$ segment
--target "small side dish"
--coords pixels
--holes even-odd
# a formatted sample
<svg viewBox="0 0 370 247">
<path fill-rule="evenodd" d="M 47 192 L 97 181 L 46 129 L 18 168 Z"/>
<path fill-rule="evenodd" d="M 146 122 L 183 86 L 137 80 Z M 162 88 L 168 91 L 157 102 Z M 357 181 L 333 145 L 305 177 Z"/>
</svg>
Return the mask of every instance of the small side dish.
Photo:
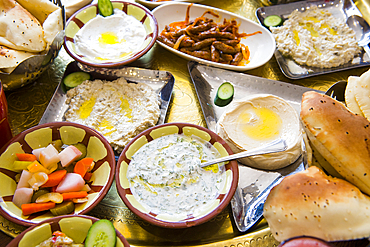
<svg viewBox="0 0 370 247">
<path fill-rule="evenodd" d="M 284 139 L 288 146 L 287 151 L 263 155 L 258 155 L 239 159 L 238 161 L 249 166 L 260 169 L 275 170 L 292 164 L 301 154 L 301 140 L 302 130 L 296 110 L 285 100 L 277 96 L 269 94 L 256 94 L 235 100 L 227 107 L 217 123 L 217 132 L 228 144 L 235 154 L 236 153 L 259 147 L 272 141 L 279 139 Z"/>
<path fill-rule="evenodd" d="M 106 219 L 99 219 L 94 217 L 83 215 L 69 215 L 67 216 L 60 216 L 45 220 L 25 230 L 7 245 L 7 247 L 28 247 L 32 246 L 37 247 L 89 247 L 97 246 L 114 247 L 129 247 L 130 245 L 121 233 L 113 226 L 112 222 Z"/>
<path fill-rule="evenodd" d="M 158 121 L 160 114 L 158 95 L 150 86 L 144 83 L 129 83 L 122 77 L 113 81 L 99 80 L 87 80 L 78 86 L 69 90 L 67 93 L 66 104 L 70 106 L 64 114 L 65 121 L 79 123 L 93 128 L 102 133 L 116 151 L 121 152 L 124 147 L 131 139 L 142 131 L 155 125 Z"/>
<path fill-rule="evenodd" d="M 119 158 L 116 173 L 116 183 L 118 192 L 126 205 L 138 216 L 151 223 L 162 227 L 173 228 L 185 228 L 201 224 L 213 218 L 227 206 L 235 192 L 238 181 L 238 167 L 236 161 L 231 161 L 225 164 L 217 164 L 201 168 L 201 162 L 231 154 L 231 150 L 219 136 L 207 129 L 196 125 L 183 123 L 169 123 L 153 127 L 139 134 L 125 148 Z"/>
<path fill-rule="evenodd" d="M 356 55 L 360 54 L 361 50 L 356 41 L 355 37 L 355 33 L 343 20 L 335 18 L 328 10 L 320 9 L 315 5 L 303 12 L 296 10 L 292 12 L 282 26 L 278 27 L 269 27 L 275 38 L 278 49 L 284 56 L 292 57 L 295 62 L 301 65 L 305 65 L 322 68 L 330 68 L 339 66 L 350 62 Z"/>
<path fill-rule="evenodd" d="M 223 23 L 217 23 L 212 19 L 205 17 L 208 14 L 219 19 L 219 15 L 211 10 L 205 11 L 202 16 L 199 17 L 194 20 L 190 20 L 189 13 L 192 5 L 189 5 L 187 9 L 184 21 L 169 23 L 158 37 L 161 42 L 175 49 L 190 55 L 214 62 L 235 65 L 235 66 L 248 64 L 249 60 L 250 52 L 248 47 L 240 43 L 240 40 L 249 36 L 261 34 L 263 33 L 259 31 L 252 33 L 239 33 L 239 25 L 236 20 L 228 20 L 224 19 Z"/>
<path fill-rule="evenodd" d="M 95 205 L 101 201 L 107 192 L 113 180 L 115 164 L 115 160 L 113 151 L 109 144 L 103 136 L 92 129 L 75 123 L 55 122 L 36 126 L 20 133 L 11 140 L 9 145 L 1 150 L 0 161 L 0 186 L 7 189 L 0 191 L 0 213 L 7 219 L 21 225 L 30 226 L 57 215 L 74 214 L 83 214 L 91 210 Z"/>
</svg>

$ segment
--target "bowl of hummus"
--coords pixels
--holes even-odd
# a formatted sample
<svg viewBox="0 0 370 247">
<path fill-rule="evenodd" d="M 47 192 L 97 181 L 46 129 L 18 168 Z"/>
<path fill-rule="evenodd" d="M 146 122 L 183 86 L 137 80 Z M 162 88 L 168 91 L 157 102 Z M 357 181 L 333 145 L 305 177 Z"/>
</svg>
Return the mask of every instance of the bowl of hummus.
<svg viewBox="0 0 370 247">
<path fill-rule="evenodd" d="M 141 5 L 133 2 L 117 1 L 112 1 L 114 11 L 112 15 L 104 17 L 99 13 L 97 4 L 91 4 L 81 9 L 71 16 L 66 25 L 64 41 L 64 46 L 69 55 L 81 64 L 94 67 L 119 67 L 132 62 L 139 58 L 148 52 L 155 43 L 158 33 L 158 25 L 155 18 L 148 9 Z"/>
<path fill-rule="evenodd" d="M 216 164 L 201 168 L 200 163 L 232 154 L 231 150 L 224 140 L 213 132 L 203 127 L 186 123 L 168 123 L 153 127 L 141 133 L 129 143 L 119 157 L 116 169 L 116 182 L 118 193 L 128 208 L 141 218 L 155 225 L 168 228 L 186 228 L 204 223 L 219 214 L 229 203 L 235 192 L 238 182 L 238 166 L 236 161 Z"/>
</svg>

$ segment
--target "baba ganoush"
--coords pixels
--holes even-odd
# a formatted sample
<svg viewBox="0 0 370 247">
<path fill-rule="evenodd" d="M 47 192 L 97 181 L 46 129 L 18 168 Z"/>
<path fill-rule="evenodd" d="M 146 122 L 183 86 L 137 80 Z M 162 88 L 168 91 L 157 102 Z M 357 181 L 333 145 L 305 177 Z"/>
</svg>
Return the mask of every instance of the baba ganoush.
<svg viewBox="0 0 370 247">
<path fill-rule="evenodd" d="M 282 26 L 278 27 L 270 27 L 271 31 L 275 38 L 278 50 L 285 56 L 291 57 L 294 61 L 301 65 L 305 65 L 323 68 L 330 68 L 342 65 L 351 61 L 357 55 L 362 51 L 358 45 L 355 38 L 355 33 L 343 20 L 335 18 L 328 10 L 320 9 L 315 5 L 303 12 L 296 10 L 292 12 Z"/>
<path fill-rule="evenodd" d="M 42 242 L 38 245 L 35 247 L 84 247 L 84 245 L 82 244 L 75 244 L 74 241 L 63 233 L 59 231 L 57 231 L 53 233 L 53 236 Z"/>
<path fill-rule="evenodd" d="M 285 140 L 288 147 L 285 151 L 281 152 L 261 155 L 257 155 L 240 159 L 237 160 L 244 164 L 260 169 L 273 170 L 281 168 L 291 164 L 301 155 L 301 142 L 302 130 L 297 112 L 290 104 L 283 99 L 277 96 L 268 94 L 255 94 L 232 102 L 221 116 L 217 124 L 217 134 L 225 140 L 234 153 L 238 153 L 265 145 L 275 140 L 280 139 Z"/>
<path fill-rule="evenodd" d="M 178 217 L 186 218 L 190 216 L 196 217 L 206 210 L 218 196 L 225 185 L 225 167 L 212 166 L 213 169 L 205 169 L 200 167 L 201 162 L 208 161 L 220 157 L 220 155 L 216 148 L 209 143 L 195 136 L 186 136 L 182 134 L 174 134 L 157 138 L 141 147 L 133 156 L 127 171 L 127 179 L 129 180 L 131 192 L 138 202 L 155 214 L 168 215 Z"/>
<path fill-rule="evenodd" d="M 79 123 L 90 127 L 98 131 L 107 139 L 114 149 L 120 152 L 131 139 L 142 131 L 155 125 L 158 121 L 160 113 L 158 96 L 150 86 L 144 83 L 129 83 L 123 78 L 118 78 L 117 80 L 111 81 L 102 80 L 86 81 L 76 87 L 69 90 L 66 95 L 66 103 L 69 107 L 64 115 L 66 121 Z"/>
<path fill-rule="evenodd" d="M 114 9 L 114 14 L 106 17 L 99 15 L 88 21 L 76 34 L 74 38 L 74 42 L 76 47 L 76 50 L 93 60 L 115 62 L 129 56 L 134 53 L 140 51 L 146 37 L 146 32 L 142 23 L 134 17 L 126 14 L 126 13 L 118 9 Z"/>
</svg>

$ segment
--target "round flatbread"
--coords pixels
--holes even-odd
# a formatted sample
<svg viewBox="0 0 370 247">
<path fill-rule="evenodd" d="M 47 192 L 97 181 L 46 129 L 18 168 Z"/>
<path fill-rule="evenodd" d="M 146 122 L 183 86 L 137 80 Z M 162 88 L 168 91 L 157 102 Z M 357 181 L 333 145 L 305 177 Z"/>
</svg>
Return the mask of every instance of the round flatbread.
<svg viewBox="0 0 370 247">
<path fill-rule="evenodd" d="M 30 12 L 30 13 L 38 19 L 40 23 L 44 23 L 44 22 L 49 15 L 50 14 L 59 8 L 59 7 L 48 0 L 17 0 L 17 2 Z"/>
<path fill-rule="evenodd" d="M 359 85 L 355 88 L 355 98 L 361 110 L 361 111 L 368 121 L 369 119 L 370 121 L 370 70 L 368 70 L 368 71 L 362 74 L 359 79 L 358 82 Z"/>
<path fill-rule="evenodd" d="M 31 52 L 39 52 L 45 50 L 46 46 L 46 43 L 44 39 L 44 32 L 40 22 L 25 9 L 14 0 L 0 0 L 0 45 L 3 45 L 13 49 Z"/>
<path fill-rule="evenodd" d="M 359 81 L 360 77 L 354 76 L 349 76 L 345 92 L 345 102 L 348 109 L 354 113 L 359 115 L 363 116 L 363 114 L 355 98 L 355 88 L 359 86 Z"/>
<path fill-rule="evenodd" d="M 0 46 L 0 68 L 4 69 L 5 68 L 14 68 L 24 60 L 34 55 L 39 54 L 37 53 L 33 53 L 22 51 L 11 49 L 8 48 L 3 46 Z"/>
</svg>

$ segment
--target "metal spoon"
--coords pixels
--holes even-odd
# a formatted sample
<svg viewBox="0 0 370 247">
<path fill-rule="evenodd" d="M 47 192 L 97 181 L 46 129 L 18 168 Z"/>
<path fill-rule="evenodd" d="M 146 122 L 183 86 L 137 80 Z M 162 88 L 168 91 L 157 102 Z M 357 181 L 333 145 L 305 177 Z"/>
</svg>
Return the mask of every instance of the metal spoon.
<svg viewBox="0 0 370 247">
<path fill-rule="evenodd" d="M 370 27 L 366 20 L 361 17 L 361 16 L 356 15 L 352 15 L 348 17 L 346 22 L 349 27 L 355 31 L 356 35 L 356 39 L 359 45 L 360 46 L 364 49 L 366 53 L 369 57 L 370 59 L 370 50 L 369 46 L 370 38 Z"/>
<path fill-rule="evenodd" d="M 251 156 L 278 152 L 284 151 L 288 148 L 287 147 L 285 140 L 281 139 L 279 139 L 272 142 L 257 148 L 246 151 L 231 155 L 223 157 L 206 162 L 205 162 L 200 165 L 201 167 L 205 167 L 214 164 L 223 162 L 237 159 Z"/>
</svg>

